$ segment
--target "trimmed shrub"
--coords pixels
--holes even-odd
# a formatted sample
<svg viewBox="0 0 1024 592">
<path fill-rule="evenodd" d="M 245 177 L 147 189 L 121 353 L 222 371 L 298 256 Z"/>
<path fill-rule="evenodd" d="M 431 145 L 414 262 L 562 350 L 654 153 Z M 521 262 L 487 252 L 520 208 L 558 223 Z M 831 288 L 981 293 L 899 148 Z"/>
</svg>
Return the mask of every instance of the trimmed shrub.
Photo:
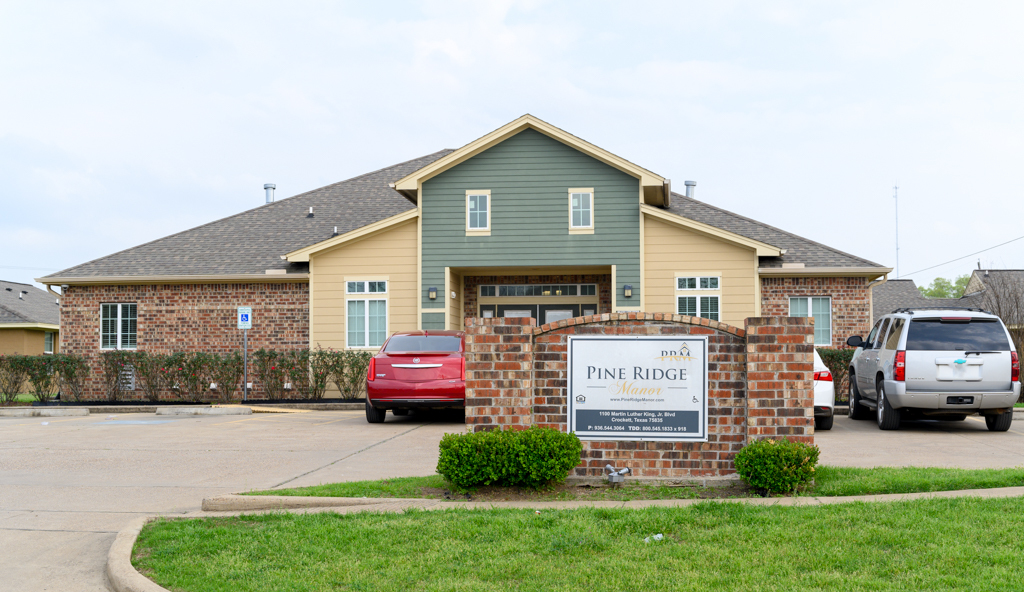
<svg viewBox="0 0 1024 592">
<path fill-rule="evenodd" d="M 446 434 L 441 441 L 437 471 L 459 489 L 465 489 L 489 485 L 530 487 L 534 489 L 563 481 L 574 467 L 579 466 L 582 445 L 575 434 L 535 426 L 525 430 L 497 430 L 463 434 Z"/>
<path fill-rule="evenodd" d="M 346 350 L 339 353 L 343 359 L 344 373 L 339 377 L 335 377 L 334 381 L 344 399 L 357 399 L 366 394 L 366 376 L 369 364 L 374 354 L 368 351 Z"/>
<path fill-rule="evenodd" d="M 82 357 L 70 354 L 55 354 L 52 359 L 58 375 L 61 395 L 62 399 L 77 402 L 81 401 L 85 387 L 85 382 L 90 373 L 90 368 L 86 360 Z"/>
<path fill-rule="evenodd" d="M 132 363 L 135 357 L 135 352 L 131 350 L 107 350 L 100 353 L 103 375 L 104 385 L 108 401 L 114 402 L 121 401 L 127 392 L 132 381 L 134 370 Z"/>
<path fill-rule="evenodd" d="M 199 402 L 205 399 L 211 383 L 210 375 L 212 355 L 204 352 L 181 352 L 170 355 L 167 361 L 170 368 L 169 374 L 182 399 L 193 402 Z"/>
<path fill-rule="evenodd" d="M 32 395 L 39 403 L 46 403 L 56 395 L 59 387 L 58 377 L 56 373 L 53 356 L 49 355 L 31 356 L 25 358 L 27 375 L 32 388 Z"/>
<path fill-rule="evenodd" d="M 15 403 L 28 377 L 28 367 L 27 356 L 11 355 L 0 355 L 0 404 L 9 405 Z"/>
<path fill-rule="evenodd" d="M 291 386 L 291 393 L 301 399 L 309 399 L 309 394 L 310 378 L 309 373 L 310 353 L 308 349 L 286 352 L 281 357 L 281 362 L 284 367 L 287 377 L 287 381 Z"/>
<path fill-rule="evenodd" d="M 210 380 L 217 385 L 217 396 L 223 402 L 228 402 L 232 400 L 234 392 L 238 390 L 243 376 L 243 359 L 241 353 L 236 351 L 229 354 L 219 355 L 213 355 L 211 359 L 210 372 Z"/>
<path fill-rule="evenodd" d="M 816 446 L 784 439 L 780 440 L 764 439 L 748 444 L 737 453 L 734 461 L 739 476 L 749 485 L 763 494 L 795 492 L 799 486 L 809 483 L 813 477 L 819 454 L 819 450 Z"/>
<path fill-rule="evenodd" d="M 132 362 L 134 367 L 137 386 L 148 400 L 152 402 L 159 402 L 161 393 L 165 387 L 171 387 L 167 383 L 167 376 L 168 356 L 162 354 L 137 351 Z"/>
<path fill-rule="evenodd" d="M 319 400 L 323 398 L 325 394 L 327 386 L 330 380 L 332 368 L 332 358 L 336 352 L 324 350 L 318 345 L 316 349 L 309 352 L 309 398 L 315 400 Z"/>
<path fill-rule="evenodd" d="M 849 396 L 848 371 L 853 355 L 856 350 L 855 348 L 844 348 L 840 349 L 828 348 L 816 348 L 818 353 L 833 376 L 833 382 L 835 393 L 835 399 L 838 401 L 847 401 Z"/>
<path fill-rule="evenodd" d="M 257 380 L 262 386 L 267 399 L 281 399 L 283 395 L 283 390 L 286 374 L 282 352 L 260 348 L 252 356 L 253 372 Z"/>
</svg>

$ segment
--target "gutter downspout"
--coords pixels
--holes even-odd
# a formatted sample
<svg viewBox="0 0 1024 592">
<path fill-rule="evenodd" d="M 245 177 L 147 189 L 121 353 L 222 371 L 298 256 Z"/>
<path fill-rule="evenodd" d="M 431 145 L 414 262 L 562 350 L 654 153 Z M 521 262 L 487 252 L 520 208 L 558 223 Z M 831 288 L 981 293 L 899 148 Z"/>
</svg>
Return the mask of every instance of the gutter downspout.
<svg viewBox="0 0 1024 592">
<path fill-rule="evenodd" d="M 873 323 L 874 318 L 873 299 L 873 287 L 886 283 L 889 275 L 885 273 L 882 278 L 871 283 L 867 287 L 869 298 L 869 302 L 871 318 L 869 320 L 869 328 Z"/>
</svg>

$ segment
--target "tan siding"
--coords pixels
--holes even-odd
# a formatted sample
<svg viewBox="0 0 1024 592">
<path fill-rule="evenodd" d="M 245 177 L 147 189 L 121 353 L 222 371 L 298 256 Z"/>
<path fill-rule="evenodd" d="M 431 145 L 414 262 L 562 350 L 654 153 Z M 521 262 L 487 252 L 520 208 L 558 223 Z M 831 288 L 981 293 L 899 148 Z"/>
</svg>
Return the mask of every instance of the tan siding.
<svg viewBox="0 0 1024 592">
<path fill-rule="evenodd" d="M 416 294 L 416 243 L 417 239 L 416 224 L 413 220 L 330 250 L 312 255 L 310 259 L 311 287 L 311 312 L 310 327 L 311 347 L 318 345 L 342 350 L 346 345 L 345 324 L 346 308 L 345 277 L 368 280 L 388 279 L 388 334 L 403 330 L 413 330 L 417 327 Z"/>
<path fill-rule="evenodd" d="M 448 330 L 461 330 L 463 318 L 462 306 L 463 276 L 455 273 L 450 273 L 448 292 L 445 296 L 448 300 L 449 306 L 449 311 Z M 451 292 L 455 292 L 456 296 L 453 300 L 451 296 Z"/>
<path fill-rule="evenodd" d="M 707 273 L 721 276 L 721 321 L 741 328 L 745 318 L 754 316 L 757 299 L 756 254 L 754 250 L 736 245 L 667 223 L 647 215 L 645 219 L 644 248 L 644 287 L 646 312 L 676 312 L 676 299 L 675 278 L 678 273 Z M 710 292 L 692 292 L 688 295 L 710 294 Z"/>
<path fill-rule="evenodd" d="M 3 329 L 0 326 L 0 354 L 40 355 L 44 353 L 45 331 L 25 329 Z M 57 346 L 55 342 L 55 350 Z"/>
</svg>

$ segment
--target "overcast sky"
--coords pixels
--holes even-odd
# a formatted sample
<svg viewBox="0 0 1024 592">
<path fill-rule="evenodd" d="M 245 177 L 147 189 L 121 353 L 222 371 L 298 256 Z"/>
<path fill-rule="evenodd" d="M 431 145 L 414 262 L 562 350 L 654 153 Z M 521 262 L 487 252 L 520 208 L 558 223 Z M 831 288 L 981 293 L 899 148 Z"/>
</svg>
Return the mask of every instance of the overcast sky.
<svg viewBox="0 0 1024 592">
<path fill-rule="evenodd" d="M 275 182 L 279 199 L 445 148 L 456 148 L 528 112 L 672 180 L 678 191 L 686 178 L 697 181 L 696 198 L 885 265 L 896 266 L 893 184 L 899 183 L 899 272 L 905 275 L 1024 235 L 1020 169 L 1024 158 L 1024 9 L 1020 3 L 872 2 L 391 2 L 49 2 L 0 0 L 0 255 L 0 278 L 22 282 L 263 204 L 263 182 Z M 1024 240 L 912 276 L 920 285 L 977 267 L 1024 268 Z"/>
</svg>

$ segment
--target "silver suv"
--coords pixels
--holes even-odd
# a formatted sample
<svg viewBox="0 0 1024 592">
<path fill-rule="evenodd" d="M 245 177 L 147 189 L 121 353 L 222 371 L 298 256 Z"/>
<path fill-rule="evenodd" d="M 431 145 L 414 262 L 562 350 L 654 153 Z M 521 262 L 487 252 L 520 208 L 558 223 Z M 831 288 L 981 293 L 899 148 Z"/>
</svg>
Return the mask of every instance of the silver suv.
<svg viewBox="0 0 1024 592">
<path fill-rule="evenodd" d="M 873 409 L 880 430 L 898 430 L 901 419 L 930 418 L 948 420 L 961 420 L 974 413 L 981 413 L 990 431 L 1008 431 L 1013 417 L 1013 407 L 1020 395 L 1020 362 L 1005 325 L 997 316 L 977 308 L 915 308 L 897 310 L 879 319 L 865 341 L 861 336 L 851 336 L 846 344 L 863 349 L 855 353 L 849 371 L 850 399 L 849 418 L 866 419 Z"/>
</svg>

